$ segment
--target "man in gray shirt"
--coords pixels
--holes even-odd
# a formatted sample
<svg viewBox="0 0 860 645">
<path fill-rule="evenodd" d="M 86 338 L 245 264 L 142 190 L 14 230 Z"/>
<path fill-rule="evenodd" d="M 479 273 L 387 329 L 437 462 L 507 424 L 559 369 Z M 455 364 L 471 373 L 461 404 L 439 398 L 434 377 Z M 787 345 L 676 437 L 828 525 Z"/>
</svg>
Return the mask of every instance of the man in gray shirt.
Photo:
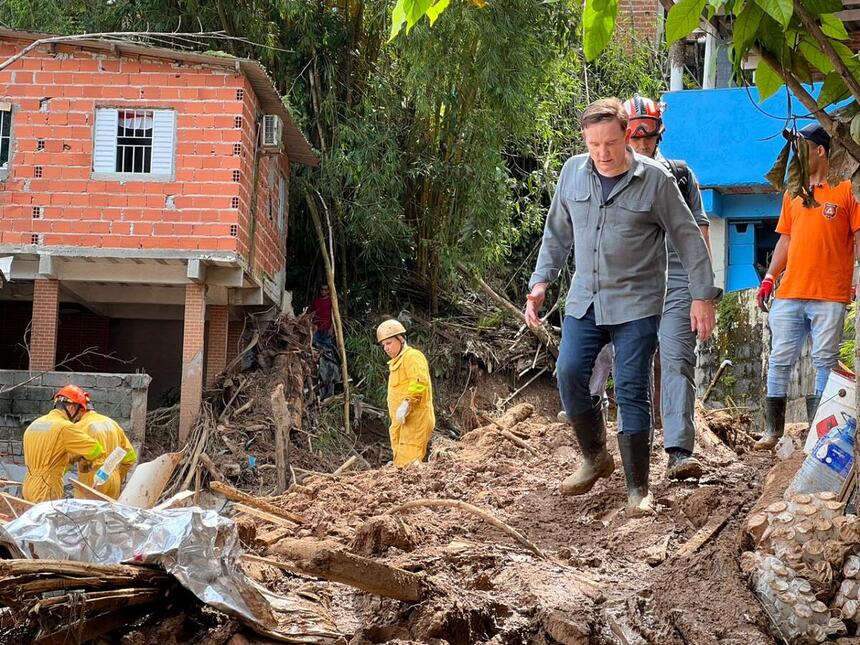
<svg viewBox="0 0 860 645">
<path fill-rule="evenodd" d="M 543 239 L 526 304 L 526 320 L 532 327 L 541 324 L 538 316 L 548 283 L 557 278 L 572 248 L 575 254 L 575 273 L 567 299 L 557 371 L 560 396 L 582 452 L 582 463 L 561 485 L 562 494 L 579 495 L 589 491 L 597 480 L 614 472 L 614 461 L 606 449 L 605 427 L 599 397 L 590 396 L 589 381 L 598 353 L 610 341 L 615 347 L 615 389 L 623 423 L 618 438 L 627 484 L 629 508 L 641 511 L 653 510 L 648 484 L 651 413 L 649 377 L 667 285 L 667 235 L 689 276 L 691 298 L 690 327 L 703 341 L 709 337 L 715 324 L 714 302 L 722 293 L 715 287 L 709 254 L 701 233 L 670 172 L 661 163 L 637 154 L 629 147 L 628 116 L 618 98 L 596 100 L 582 113 L 581 124 L 588 153 L 570 158 L 562 170 L 546 222 Z"/>
</svg>

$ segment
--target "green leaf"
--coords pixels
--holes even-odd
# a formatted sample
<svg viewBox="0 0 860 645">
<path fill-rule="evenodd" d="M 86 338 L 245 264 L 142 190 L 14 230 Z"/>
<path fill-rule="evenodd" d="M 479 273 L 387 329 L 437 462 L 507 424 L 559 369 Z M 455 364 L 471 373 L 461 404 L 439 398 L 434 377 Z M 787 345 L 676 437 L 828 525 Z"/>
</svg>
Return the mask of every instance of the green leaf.
<svg viewBox="0 0 860 645">
<path fill-rule="evenodd" d="M 759 95 L 759 102 L 762 102 L 774 94 L 783 84 L 781 77 L 763 60 L 760 60 L 756 68 L 755 75 L 755 82 Z"/>
<path fill-rule="evenodd" d="M 788 167 L 788 177 L 786 185 L 786 189 L 792 198 L 801 194 L 803 189 L 803 171 L 798 150 L 805 148 L 805 146 L 799 142 L 795 142 L 798 144 L 795 148 L 795 153 L 792 157 Z"/>
<path fill-rule="evenodd" d="M 823 108 L 835 102 L 838 102 L 848 94 L 848 90 L 845 82 L 838 72 L 832 72 L 826 75 L 818 100 L 818 105 Z"/>
<path fill-rule="evenodd" d="M 836 40 L 847 40 L 849 37 L 848 33 L 841 19 L 832 14 L 820 15 L 821 28 L 824 34 Z"/>
<path fill-rule="evenodd" d="M 850 132 L 852 139 L 856 142 L 860 143 L 860 115 L 855 115 L 851 121 L 850 126 Z"/>
<path fill-rule="evenodd" d="M 407 29 L 407 34 L 410 32 L 412 27 L 426 14 L 431 5 L 432 0 L 405 0 L 404 7 L 406 13 Z"/>
<path fill-rule="evenodd" d="M 768 14 L 772 17 L 784 27 L 787 27 L 793 14 L 793 5 L 792 0 L 756 0 L 757 4 Z"/>
<path fill-rule="evenodd" d="M 590 61 L 595 59 L 605 48 L 614 33 L 617 11 L 617 0 L 587 0 L 583 16 L 583 49 L 586 60 Z M 705 0 L 701 0 L 703 4 Z"/>
<path fill-rule="evenodd" d="M 800 53 L 805 59 L 822 73 L 826 75 L 833 71 L 834 67 L 832 61 L 810 37 L 806 36 L 799 44 L 799 49 Z"/>
<path fill-rule="evenodd" d="M 704 8 L 707 0 L 681 0 L 678 3 L 672 6 L 666 18 L 665 29 L 667 43 L 670 44 L 688 35 L 699 26 Z"/>
<path fill-rule="evenodd" d="M 838 12 L 842 10 L 842 0 L 802 0 L 802 5 L 812 14 L 817 16 L 822 14 Z"/>
<path fill-rule="evenodd" d="M 433 25 L 441 14 L 450 5 L 450 0 L 438 0 L 427 9 L 426 14 L 429 19 L 431 26 Z"/>
<path fill-rule="evenodd" d="M 732 42 L 737 56 L 743 58 L 746 52 L 754 41 L 756 33 L 760 25 L 763 14 L 762 9 L 756 4 L 752 2 L 747 4 L 734 21 Z"/>
<path fill-rule="evenodd" d="M 791 142 L 787 140 L 770 170 L 768 172 L 765 177 L 774 187 L 777 191 L 784 191 L 786 186 L 785 177 L 789 159 L 789 155 L 791 150 Z"/>
<path fill-rule="evenodd" d="M 397 0 L 397 1 L 392 11 L 392 20 L 390 36 L 388 42 L 391 42 L 400 32 L 406 22 L 405 4 L 406 0 Z"/>
</svg>

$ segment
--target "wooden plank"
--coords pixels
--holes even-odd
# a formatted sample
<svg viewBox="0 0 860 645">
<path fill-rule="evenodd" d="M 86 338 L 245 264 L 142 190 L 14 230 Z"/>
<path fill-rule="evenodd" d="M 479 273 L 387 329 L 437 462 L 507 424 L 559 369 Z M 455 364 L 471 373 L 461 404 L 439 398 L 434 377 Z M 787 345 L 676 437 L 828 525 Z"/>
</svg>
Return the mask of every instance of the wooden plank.
<svg viewBox="0 0 860 645">
<path fill-rule="evenodd" d="M 290 528 L 297 526 L 297 523 L 291 521 L 271 514 L 261 510 L 246 505 L 238 502 L 234 502 L 234 508 L 238 511 L 257 518 L 275 525 Z"/>
<path fill-rule="evenodd" d="M 291 426 L 291 415 L 284 394 L 284 387 L 280 382 L 270 396 L 275 425 L 275 453 L 277 472 L 278 493 L 283 493 L 290 484 L 289 461 L 289 446 Z"/>
<path fill-rule="evenodd" d="M 736 505 L 720 514 L 714 516 L 704 525 L 675 553 L 673 557 L 680 558 L 686 558 L 692 555 L 708 541 L 717 534 L 725 524 L 738 510 L 740 506 Z"/>
<path fill-rule="evenodd" d="M 264 500 L 256 498 L 248 494 L 238 490 L 222 482 L 211 481 L 209 485 L 210 490 L 220 494 L 234 502 L 239 502 L 243 504 L 298 524 L 302 524 L 307 523 L 305 519 L 298 515 L 290 512 Z"/>
<path fill-rule="evenodd" d="M 260 543 L 266 546 L 270 546 L 287 537 L 292 536 L 293 530 L 279 525 L 277 528 L 260 534 L 256 536 L 255 540 Z"/>
<path fill-rule="evenodd" d="M 116 500 L 81 482 L 75 479 L 70 479 L 70 481 L 75 488 L 82 494 L 84 499 L 109 502 L 115 504 Z"/>
</svg>

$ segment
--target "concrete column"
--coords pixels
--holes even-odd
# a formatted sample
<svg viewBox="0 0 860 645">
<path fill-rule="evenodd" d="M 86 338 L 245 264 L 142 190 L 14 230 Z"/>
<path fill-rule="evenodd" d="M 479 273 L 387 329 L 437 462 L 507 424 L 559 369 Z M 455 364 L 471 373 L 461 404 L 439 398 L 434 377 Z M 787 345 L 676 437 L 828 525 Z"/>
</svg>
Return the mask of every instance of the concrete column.
<svg viewBox="0 0 860 645">
<path fill-rule="evenodd" d="M 705 41 L 704 64 L 703 80 L 702 89 L 713 89 L 715 86 L 717 61 L 718 43 L 717 38 L 708 30 Z"/>
<path fill-rule="evenodd" d="M 36 278 L 34 282 L 34 288 L 30 343 L 29 349 L 30 353 L 29 370 L 34 371 L 49 371 L 54 369 L 56 357 L 56 346 L 58 326 L 59 281 L 55 279 L 46 279 Z"/>
<path fill-rule="evenodd" d="M 229 311 L 228 305 L 209 305 L 208 310 L 208 327 L 206 343 L 206 366 L 205 383 L 207 387 L 214 385 L 216 379 L 226 366 L 227 358 Z"/>
<path fill-rule="evenodd" d="M 181 389 L 179 427 L 179 439 L 180 447 L 185 445 L 201 405 L 204 370 L 205 290 L 205 284 L 190 283 L 186 285 L 185 299 Z"/>
</svg>

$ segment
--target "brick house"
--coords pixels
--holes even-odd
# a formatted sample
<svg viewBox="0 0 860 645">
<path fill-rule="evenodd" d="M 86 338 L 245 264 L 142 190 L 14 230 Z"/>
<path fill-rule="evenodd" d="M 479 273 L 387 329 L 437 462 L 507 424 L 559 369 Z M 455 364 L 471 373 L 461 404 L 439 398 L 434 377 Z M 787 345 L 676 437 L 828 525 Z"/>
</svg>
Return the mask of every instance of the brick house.
<svg viewBox="0 0 860 645">
<path fill-rule="evenodd" d="M 0 291 L 0 369 L 52 370 L 58 362 L 91 346 L 129 361 L 122 370 L 142 369 L 153 376 L 150 404 L 172 387 L 181 390 L 181 434 L 187 432 L 198 409 L 204 384 L 211 382 L 236 352 L 246 311 L 278 312 L 284 305 L 284 275 L 291 163 L 318 164 L 318 159 L 290 117 L 266 72 L 256 61 L 98 40 L 79 40 L 73 43 L 39 46 L 0 72 L 0 268 L 12 258 L 6 284 Z M 44 35 L 0 30 L 0 61 L 4 61 Z M 78 368 L 84 371 L 112 369 L 97 355 Z"/>
</svg>

